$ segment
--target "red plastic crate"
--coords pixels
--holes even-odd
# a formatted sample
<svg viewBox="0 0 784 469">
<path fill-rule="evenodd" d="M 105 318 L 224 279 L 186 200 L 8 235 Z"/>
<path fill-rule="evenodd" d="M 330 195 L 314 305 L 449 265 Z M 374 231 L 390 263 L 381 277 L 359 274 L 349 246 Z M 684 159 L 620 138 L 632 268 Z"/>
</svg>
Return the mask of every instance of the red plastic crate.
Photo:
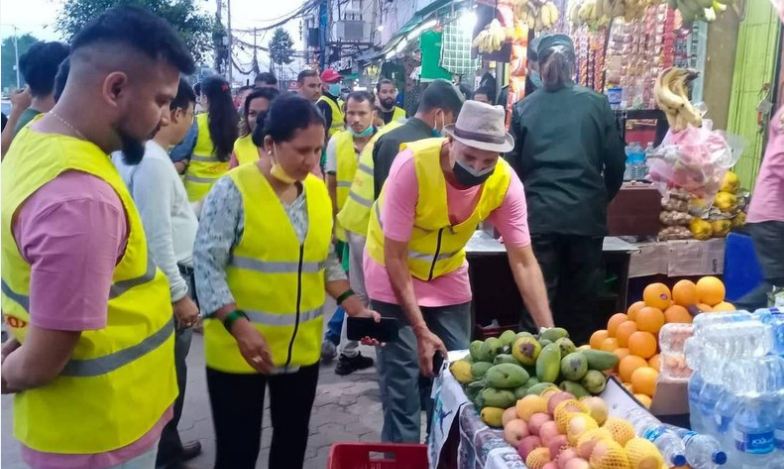
<svg viewBox="0 0 784 469">
<path fill-rule="evenodd" d="M 351 442 L 335 442 L 331 447 L 327 465 L 327 469 L 423 469 L 428 467 L 427 446 L 418 444 L 365 443 Z"/>
</svg>

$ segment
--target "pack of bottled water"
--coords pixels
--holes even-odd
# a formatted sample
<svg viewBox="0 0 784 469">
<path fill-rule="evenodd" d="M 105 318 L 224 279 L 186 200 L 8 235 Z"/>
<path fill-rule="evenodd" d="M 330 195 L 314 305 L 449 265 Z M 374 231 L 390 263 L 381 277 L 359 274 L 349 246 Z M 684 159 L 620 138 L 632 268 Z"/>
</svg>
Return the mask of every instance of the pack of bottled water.
<svg viewBox="0 0 784 469">
<path fill-rule="evenodd" d="M 784 323 L 784 318 L 776 311 L 765 310 L 751 314 L 744 311 L 696 315 L 693 325 L 693 335 L 685 343 L 686 362 L 693 371 L 688 384 L 688 393 L 692 430 L 699 435 L 712 438 L 725 453 L 727 467 L 735 469 L 768 468 L 784 469 L 784 358 L 781 354 Z M 722 456 L 710 458 L 702 451 L 699 467 L 712 468 L 720 464 Z"/>
</svg>

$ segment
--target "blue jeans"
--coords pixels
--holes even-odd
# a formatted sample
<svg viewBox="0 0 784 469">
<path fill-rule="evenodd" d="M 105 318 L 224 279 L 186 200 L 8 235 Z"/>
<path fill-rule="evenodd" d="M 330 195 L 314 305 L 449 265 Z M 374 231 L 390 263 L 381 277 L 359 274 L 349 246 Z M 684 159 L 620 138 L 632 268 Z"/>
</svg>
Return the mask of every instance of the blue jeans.
<svg viewBox="0 0 784 469">
<path fill-rule="evenodd" d="M 339 306 L 336 310 L 333 315 L 329 321 L 327 326 L 327 330 L 325 334 L 325 339 L 329 340 L 336 346 L 340 345 L 341 330 L 345 315 L 345 310 Z"/>
</svg>

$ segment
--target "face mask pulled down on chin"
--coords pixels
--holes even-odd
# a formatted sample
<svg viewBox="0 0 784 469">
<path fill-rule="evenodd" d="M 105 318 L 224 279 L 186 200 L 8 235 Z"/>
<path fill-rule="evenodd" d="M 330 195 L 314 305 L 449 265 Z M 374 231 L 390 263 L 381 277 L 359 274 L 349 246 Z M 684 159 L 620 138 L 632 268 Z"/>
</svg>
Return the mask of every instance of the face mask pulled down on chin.
<svg viewBox="0 0 784 469">
<path fill-rule="evenodd" d="M 434 119 L 434 126 L 431 132 L 434 138 L 435 137 L 443 137 L 444 135 L 445 119 L 441 113 L 441 125 L 439 128 L 437 121 L 438 117 L 438 113 Z"/>
<path fill-rule="evenodd" d="M 273 159 L 272 165 L 270 169 L 270 173 L 272 177 L 285 184 L 293 184 L 298 181 L 289 175 L 278 162 L 277 159 Z M 277 153 L 275 145 L 273 143 L 273 154 Z"/>
</svg>

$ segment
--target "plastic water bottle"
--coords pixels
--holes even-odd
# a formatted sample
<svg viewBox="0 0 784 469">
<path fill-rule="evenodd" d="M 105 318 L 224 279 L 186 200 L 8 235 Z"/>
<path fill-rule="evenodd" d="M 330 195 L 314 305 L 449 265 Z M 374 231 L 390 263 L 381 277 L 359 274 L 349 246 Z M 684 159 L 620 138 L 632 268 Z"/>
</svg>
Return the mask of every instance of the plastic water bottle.
<svg viewBox="0 0 784 469">
<path fill-rule="evenodd" d="M 702 432 L 716 434 L 716 427 L 714 418 L 716 406 L 720 397 L 722 396 L 722 386 L 705 380 L 699 398 L 699 410 L 702 416 Z"/>
<path fill-rule="evenodd" d="M 699 314 L 693 318 L 693 326 L 695 335 L 699 335 L 702 330 L 716 324 L 732 322 L 742 322 L 751 320 L 755 320 L 752 314 L 746 311 L 738 311 L 734 312 L 724 312 L 705 314 Z"/>
<path fill-rule="evenodd" d="M 680 436 L 684 443 L 687 462 L 694 469 L 712 469 L 718 466 L 726 464 L 727 460 L 727 455 L 718 440 L 711 436 L 697 433 L 697 432 L 670 425 L 666 426 Z"/>
<path fill-rule="evenodd" d="M 777 457 L 775 453 L 774 434 L 774 426 L 772 414 L 763 404 L 759 398 L 746 398 L 741 400 L 739 410 L 732 424 L 735 447 L 730 456 L 731 467 L 741 469 L 769 468 Z"/>
<path fill-rule="evenodd" d="M 635 408 L 630 411 L 627 418 L 634 427 L 638 435 L 652 442 L 659 450 L 667 463 L 671 466 L 681 466 L 686 464 L 685 445 L 682 439 L 673 431 L 650 414 L 645 409 Z"/>
<path fill-rule="evenodd" d="M 712 425 L 708 427 L 710 433 L 717 437 L 724 448 L 732 448 L 734 444 L 732 433 L 732 427 L 733 419 L 739 407 L 739 398 L 734 394 L 725 388 L 721 388 L 720 394 L 714 409 Z"/>
<path fill-rule="evenodd" d="M 774 435 L 774 442 L 779 453 L 780 457 L 784 458 L 784 399 L 779 395 L 778 403 L 775 422 Z"/>
<path fill-rule="evenodd" d="M 701 433 L 706 431 L 706 427 L 704 423 L 705 416 L 702 414 L 700 404 L 700 395 L 704 382 L 702 375 L 698 372 L 694 372 L 690 378 L 688 384 L 688 397 L 690 413 L 690 427 L 696 431 Z"/>
<path fill-rule="evenodd" d="M 784 355 L 784 311 L 777 308 L 770 308 L 758 310 L 755 313 L 763 323 L 768 324 L 773 328 L 774 344 L 774 353 L 781 355 Z"/>
</svg>

